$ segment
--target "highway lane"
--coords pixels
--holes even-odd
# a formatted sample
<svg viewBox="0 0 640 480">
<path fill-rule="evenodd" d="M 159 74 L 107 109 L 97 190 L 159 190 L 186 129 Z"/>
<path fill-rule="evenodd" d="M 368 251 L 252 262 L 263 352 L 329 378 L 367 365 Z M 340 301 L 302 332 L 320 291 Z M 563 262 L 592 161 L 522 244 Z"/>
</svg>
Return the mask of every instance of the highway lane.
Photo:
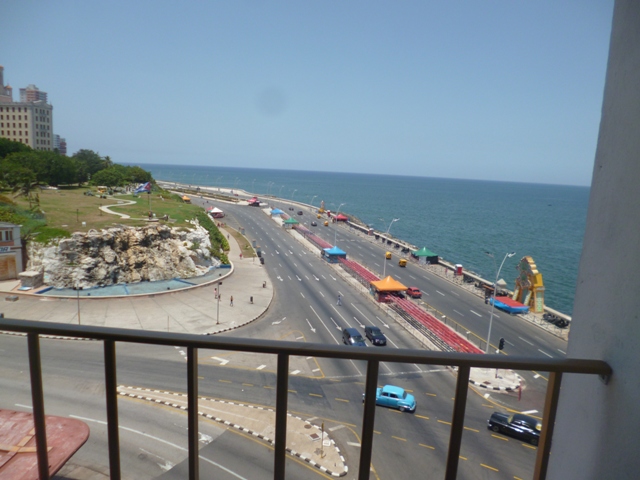
<svg viewBox="0 0 640 480">
<path fill-rule="evenodd" d="M 295 244 L 291 243 L 287 243 L 287 239 L 283 237 L 289 234 L 280 227 L 276 227 L 273 235 L 277 236 L 275 248 L 287 248 L 288 255 L 295 254 L 296 250 Z M 301 288 L 300 283 L 293 275 L 288 275 L 290 276 L 289 283 L 283 283 L 284 290 L 295 290 Z M 490 412 L 486 411 L 488 407 L 482 407 L 478 416 L 480 425 L 482 429 L 486 429 L 486 418 Z M 452 394 L 453 390 L 452 391 L 453 385 L 450 380 L 447 385 L 443 387 L 439 387 L 440 391 L 444 390 L 448 392 L 446 395 L 439 395 L 443 398 L 450 398 Z M 450 418 L 451 413 L 450 411 L 451 405 L 447 405 L 445 409 L 445 413 L 442 414 L 442 418 Z M 238 221 L 247 229 L 247 221 L 250 222 L 255 221 L 250 218 L 246 218 Z M 227 205 L 226 210 L 228 212 L 233 212 L 232 215 L 235 216 L 237 215 L 241 217 L 242 213 L 235 213 L 236 208 L 230 208 Z M 257 232 L 255 233 L 263 236 L 260 236 L 260 241 L 265 243 L 271 238 L 261 234 Z M 399 383 L 398 381 L 402 375 L 397 375 L 395 376 L 391 375 L 391 378 L 395 378 L 394 379 L 393 383 Z M 293 300 L 286 300 L 292 302 L 289 304 L 290 312 L 295 310 L 293 304 Z M 410 340 L 406 346 L 415 347 L 415 343 Z M 245 329 L 243 333 L 250 336 L 250 329 Z M 285 265 L 278 260 L 278 266 L 284 268 Z M 353 399 L 354 393 L 347 397 Z M 256 219 L 256 223 L 263 223 L 258 219 Z M 274 228 L 267 225 L 266 228 L 268 229 L 272 229 Z M 332 312 L 329 309 L 329 313 L 325 314 L 330 316 Z M 283 254 L 279 250 L 276 255 Z M 314 390 L 313 395 L 319 395 Z M 362 386 L 360 386 L 359 391 L 360 393 L 362 390 Z M 239 209 L 242 211 L 242 207 L 236 207 Z M 424 395 L 426 395 L 431 392 L 425 392 Z M 385 453 L 385 459 L 388 455 L 388 453 Z M 483 430 L 474 429 L 479 432 Z M 332 304 L 332 308 L 335 310 L 336 309 Z M 318 310 L 325 310 L 318 307 Z M 299 265 L 294 265 L 295 267 L 299 267 Z M 335 408 L 339 408 L 338 404 Z M 323 277 L 328 278 L 326 275 Z M 260 215 L 264 215 L 262 212 Z M 267 258 L 271 258 L 268 255 Z M 338 279 L 333 281 L 339 281 Z M 411 388 L 408 385 L 407 388 Z M 491 408 L 495 408 L 492 405 Z M 265 253 L 267 250 L 265 248 Z M 324 365 L 321 361 L 320 363 Z M 357 399 L 357 394 L 355 396 Z M 253 209 L 254 211 L 257 209 Z M 302 254 L 298 254 L 299 256 Z M 342 381 L 343 379 L 339 379 Z M 343 396 L 347 396 L 346 394 Z"/>
<path fill-rule="evenodd" d="M 379 309 L 353 291 L 341 277 L 332 274 L 331 267 L 314 255 L 309 254 L 281 228 L 256 209 L 224 206 L 225 210 L 237 210 L 238 219 L 247 212 L 245 228 L 254 224 L 267 258 L 266 267 L 276 284 L 276 301 L 264 319 L 229 335 L 256 336 L 340 344 L 339 328 L 351 324 L 385 321 L 389 326 L 390 348 L 417 348 L 416 342 L 400 328 L 381 315 Z M 407 470 L 419 476 L 423 471 L 441 471 L 448 442 L 448 424 L 451 414 L 454 379 L 448 371 L 428 367 L 404 366 L 391 363 L 381 368 L 381 383 L 394 383 L 413 391 L 420 402 L 416 415 L 401 415 L 391 410 L 377 408 L 374 467 L 381 478 L 395 478 L 394 472 Z M 290 409 L 306 414 L 320 415 L 336 425 L 354 425 L 334 431 L 337 436 L 352 428 L 355 433 L 360 431 L 364 367 L 349 361 L 297 358 L 292 363 L 290 387 Z M 224 352 L 200 351 L 202 384 L 200 394 L 270 405 L 275 405 L 274 376 L 266 360 L 249 355 L 231 357 Z M 523 477 L 531 470 L 533 454 L 518 443 L 494 439 L 486 429 L 486 419 L 494 407 L 480 396 L 475 395 L 468 400 L 467 423 L 470 439 L 465 448 L 467 474 L 458 478 L 478 478 L 478 472 L 484 472 L 483 462 L 503 472 L 513 470 Z M 164 347 L 118 348 L 119 382 L 127 384 L 186 391 L 185 361 L 178 348 Z M 78 363 L 78 357 L 60 345 L 53 359 L 47 362 L 47 372 L 60 377 L 82 378 L 102 375 L 100 362 L 95 360 Z M 338 290 L 346 295 L 340 308 L 334 303 Z M 357 447 L 350 447 L 353 458 L 359 453 Z M 57 381 L 46 387 L 56 390 Z M 358 442 L 356 436 L 347 442 Z"/>
</svg>

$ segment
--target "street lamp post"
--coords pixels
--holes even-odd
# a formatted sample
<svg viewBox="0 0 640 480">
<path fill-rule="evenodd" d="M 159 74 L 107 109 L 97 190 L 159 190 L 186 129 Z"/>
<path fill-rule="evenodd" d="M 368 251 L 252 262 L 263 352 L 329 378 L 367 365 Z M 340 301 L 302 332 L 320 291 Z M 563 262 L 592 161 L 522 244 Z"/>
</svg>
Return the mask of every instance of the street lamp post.
<svg viewBox="0 0 640 480">
<path fill-rule="evenodd" d="M 271 187 L 273 184 L 274 183 L 270 181 L 269 183 L 268 181 L 267 187 L 268 185 L 268 190 L 267 194 L 270 195 L 270 191 Z"/>
<path fill-rule="evenodd" d="M 82 287 L 76 286 L 72 288 L 77 291 L 77 311 L 78 321 L 78 325 L 81 325 L 80 308 L 79 296 L 79 292 L 84 288 Z"/>
<path fill-rule="evenodd" d="M 222 282 L 218 282 L 217 297 L 217 312 L 216 323 L 218 326 L 219 322 L 219 312 L 220 298 L 220 294 Z"/>
<path fill-rule="evenodd" d="M 291 200 L 293 201 L 294 194 L 296 193 L 297 189 L 294 189 L 291 196 Z"/>
<path fill-rule="evenodd" d="M 334 246 L 337 246 L 337 220 L 336 220 L 334 228 Z M 338 208 L 335 214 L 336 218 L 338 216 L 340 209 L 343 205 L 346 205 L 346 203 L 341 203 Z"/>
<path fill-rule="evenodd" d="M 279 197 L 281 198 L 281 194 L 282 188 L 286 185 L 282 185 L 280 188 L 278 196 Z"/>
<path fill-rule="evenodd" d="M 492 322 L 494 313 L 494 308 L 497 290 L 497 283 L 499 278 L 500 272 L 507 258 L 510 258 L 514 256 L 516 252 L 506 253 L 500 266 L 497 270 L 496 277 L 493 287 L 494 287 L 493 296 L 493 300 L 491 304 L 490 320 L 487 338 L 486 353 L 489 353 L 490 345 L 490 339 L 492 326 Z M 489 256 L 494 259 L 494 264 L 497 266 L 494 255 L 489 252 L 484 252 Z"/>
<path fill-rule="evenodd" d="M 314 195 L 311 200 L 310 204 L 313 208 L 313 203 L 314 199 L 318 196 L 316 195 Z"/>
<path fill-rule="evenodd" d="M 392 219 L 387 230 L 385 234 L 385 236 L 388 236 L 392 224 L 399 220 L 399 218 L 394 218 L 396 219 Z M 386 255 L 385 253 L 385 258 L 383 268 L 383 278 L 385 278 L 386 274 L 386 266 L 387 260 Z"/>
</svg>

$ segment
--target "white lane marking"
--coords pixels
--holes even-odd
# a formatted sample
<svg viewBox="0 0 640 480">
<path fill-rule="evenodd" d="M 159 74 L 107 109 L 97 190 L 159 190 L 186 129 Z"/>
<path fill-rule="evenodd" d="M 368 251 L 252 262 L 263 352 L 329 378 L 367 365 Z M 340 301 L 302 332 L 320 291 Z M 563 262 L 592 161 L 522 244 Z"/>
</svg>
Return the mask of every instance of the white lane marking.
<svg viewBox="0 0 640 480">
<path fill-rule="evenodd" d="M 312 268 L 313 266 L 313 265 L 310 261 L 309 264 Z"/>
<path fill-rule="evenodd" d="M 33 407 L 28 405 L 19 404 L 15 404 L 15 406 L 28 409 L 33 409 Z"/>
<path fill-rule="evenodd" d="M 304 275 L 307 280 L 310 280 L 308 276 L 306 275 Z"/>
<path fill-rule="evenodd" d="M 538 349 L 538 351 L 551 358 L 553 358 L 553 356 L 552 355 L 548 353 L 543 351 L 544 350 Z"/>
<path fill-rule="evenodd" d="M 482 315 L 472 310 L 470 310 L 470 312 L 478 316 L 478 317 L 482 317 Z"/>
<path fill-rule="evenodd" d="M 311 322 L 307 319 L 306 320 L 312 332 L 315 333 L 316 331 L 316 329 L 312 326 Z"/>
<path fill-rule="evenodd" d="M 257 370 L 261 370 L 265 368 L 267 366 L 263 364 L 264 365 L 261 365 L 256 368 Z"/>
<path fill-rule="evenodd" d="M 291 276 L 287 275 L 290 280 L 292 280 Z"/>
<path fill-rule="evenodd" d="M 463 316 L 465 315 L 461 313 L 454 309 L 453 311 L 456 313 L 461 316 Z"/>
<path fill-rule="evenodd" d="M 338 330 L 342 331 L 342 329 L 336 322 L 333 318 L 334 317 L 330 317 L 330 319 L 334 324 Z"/>
<path fill-rule="evenodd" d="M 297 274 L 296 277 L 298 280 L 299 281 L 301 282 L 302 280 Z"/>
<path fill-rule="evenodd" d="M 304 298 L 306 298 L 302 292 L 300 292 L 300 295 Z"/>
<path fill-rule="evenodd" d="M 294 262 L 293 263 L 296 268 L 298 268 L 297 264 Z"/>
<path fill-rule="evenodd" d="M 538 413 L 538 410 L 537 410 L 533 409 L 535 410 L 531 410 L 520 412 L 521 413 L 526 415 L 530 415 L 533 414 Z"/>
<path fill-rule="evenodd" d="M 535 374 L 533 378 L 536 379 L 540 377 L 540 375 L 539 374 Z"/>
<path fill-rule="evenodd" d="M 310 307 L 318 319 L 326 329 L 329 333 L 336 343 L 340 344 L 340 343 L 333 334 L 321 318 L 317 313 L 313 307 Z M 334 323 L 335 325 L 335 321 L 330 317 L 331 319 Z"/>
<path fill-rule="evenodd" d="M 361 444 L 356 442 L 347 442 L 347 445 L 355 447 L 361 447 Z"/>
<path fill-rule="evenodd" d="M 436 291 L 437 293 L 443 296 L 445 296 L 445 294 L 437 290 Z"/>
<path fill-rule="evenodd" d="M 381 319 L 377 316 L 376 317 L 381 323 L 381 324 L 387 328 L 389 328 L 389 325 L 387 324 Z"/>
<path fill-rule="evenodd" d="M 292 375 L 296 375 L 301 372 L 300 371 L 300 370 L 295 370 L 291 372 Z"/>
<path fill-rule="evenodd" d="M 565 355 L 566 355 L 566 352 L 562 351 L 564 350 L 558 349 L 557 348 L 558 351 Z"/>
<path fill-rule="evenodd" d="M 356 309 L 364 318 L 366 318 L 369 323 L 373 325 L 375 323 L 371 320 L 361 311 L 352 303 L 351 302 L 352 307 Z M 364 324 L 361 324 L 361 327 L 364 328 Z"/>
<path fill-rule="evenodd" d="M 376 262 L 373 263 L 378 267 L 381 267 L 379 266 L 381 265 Z"/>
<path fill-rule="evenodd" d="M 337 281 L 337 278 L 336 278 L 331 275 L 330 275 L 333 280 L 336 281 Z"/>
<path fill-rule="evenodd" d="M 342 424 L 337 426 L 327 429 L 332 432 L 333 432 L 340 429 L 345 428 L 345 425 Z"/>
<path fill-rule="evenodd" d="M 534 344 L 525 339 L 521 337 L 518 337 L 519 339 L 532 346 L 534 346 Z"/>
<path fill-rule="evenodd" d="M 414 275 L 409 275 L 410 277 L 411 278 L 415 280 L 416 280 L 416 277 L 412 276 Z"/>
<path fill-rule="evenodd" d="M 316 277 L 314 273 L 313 276 L 316 281 L 320 281 L 320 280 L 317 276 Z"/>
<path fill-rule="evenodd" d="M 326 280 L 326 277 L 325 276 L 321 274 L 322 278 Z"/>
<path fill-rule="evenodd" d="M 225 365 L 229 363 L 229 360 L 224 359 L 217 357 L 209 357 L 212 359 L 220 362 L 220 365 Z"/>
<path fill-rule="evenodd" d="M 325 296 L 324 295 L 320 290 L 319 292 L 324 299 Z"/>
<path fill-rule="evenodd" d="M 119 425 L 119 429 L 120 429 L 146 437 L 173 447 L 184 452 L 188 452 L 188 449 L 172 443 L 163 439 L 151 435 L 143 432 Z M 249 480 L 241 476 L 225 467 L 209 459 L 199 455 L 200 460 L 205 461 L 221 469 L 239 479 L 244 480 Z M 69 416 L 83 421 L 92 422 L 104 425 L 107 425 L 107 422 L 74 415 L 70 414 Z"/>
<path fill-rule="evenodd" d="M 457 296 L 460 296 L 457 292 L 453 291 L 451 291 L 451 293 Z"/>
</svg>

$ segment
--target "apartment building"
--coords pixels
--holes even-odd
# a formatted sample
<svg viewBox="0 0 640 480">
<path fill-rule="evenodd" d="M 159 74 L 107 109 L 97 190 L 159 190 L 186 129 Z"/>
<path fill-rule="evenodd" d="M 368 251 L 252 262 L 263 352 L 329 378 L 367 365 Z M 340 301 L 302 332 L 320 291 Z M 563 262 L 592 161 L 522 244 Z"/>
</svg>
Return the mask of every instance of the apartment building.
<svg viewBox="0 0 640 480">
<path fill-rule="evenodd" d="M 4 68 L 0 65 L 0 137 L 23 143 L 37 150 L 51 150 L 55 149 L 53 129 L 53 106 L 47 103 L 47 93 L 41 91 L 34 85 L 30 85 L 24 89 L 20 89 L 20 102 L 13 102 L 12 93 L 12 86 L 4 84 L 3 72 Z"/>
</svg>

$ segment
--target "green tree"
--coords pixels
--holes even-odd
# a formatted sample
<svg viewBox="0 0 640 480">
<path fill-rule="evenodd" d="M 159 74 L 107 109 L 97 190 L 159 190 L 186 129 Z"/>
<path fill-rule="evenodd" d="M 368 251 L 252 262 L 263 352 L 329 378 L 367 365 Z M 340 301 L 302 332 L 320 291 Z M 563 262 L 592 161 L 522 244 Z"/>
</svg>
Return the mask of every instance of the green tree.
<svg viewBox="0 0 640 480">
<path fill-rule="evenodd" d="M 28 177 L 26 177 L 23 182 L 20 183 L 13 188 L 14 198 L 21 196 L 28 198 L 30 210 L 33 207 L 33 203 L 39 204 L 39 197 L 33 193 L 39 189 L 38 182 L 32 180 Z"/>
<path fill-rule="evenodd" d="M 13 141 L 5 138 L 0 138 L 0 159 L 4 158 L 11 153 L 20 152 L 26 152 L 32 150 L 30 147 L 20 142 Z"/>
<path fill-rule="evenodd" d="M 41 171 L 42 175 L 41 181 L 50 185 L 57 186 L 63 184 L 71 184 L 78 181 L 78 177 L 77 162 L 70 158 L 53 152 L 45 151 L 38 152 L 42 163 Z"/>
<path fill-rule="evenodd" d="M 101 185 L 109 187 L 113 187 L 122 186 L 127 183 L 126 178 L 123 174 L 122 171 L 114 166 L 114 167 L 98 171 L 92 177 L 90 183 L 93 185 Z"/>
<path fill-rule="evenodd" d="M 81 149 L 72 156 L 75 162 L 77 162 L 78 182 L 80 183 L 85 182 L 97 172 L 104 169 L 104 160 L 99 155 L 99 154 L 91 150 Z"/>
</svg>

